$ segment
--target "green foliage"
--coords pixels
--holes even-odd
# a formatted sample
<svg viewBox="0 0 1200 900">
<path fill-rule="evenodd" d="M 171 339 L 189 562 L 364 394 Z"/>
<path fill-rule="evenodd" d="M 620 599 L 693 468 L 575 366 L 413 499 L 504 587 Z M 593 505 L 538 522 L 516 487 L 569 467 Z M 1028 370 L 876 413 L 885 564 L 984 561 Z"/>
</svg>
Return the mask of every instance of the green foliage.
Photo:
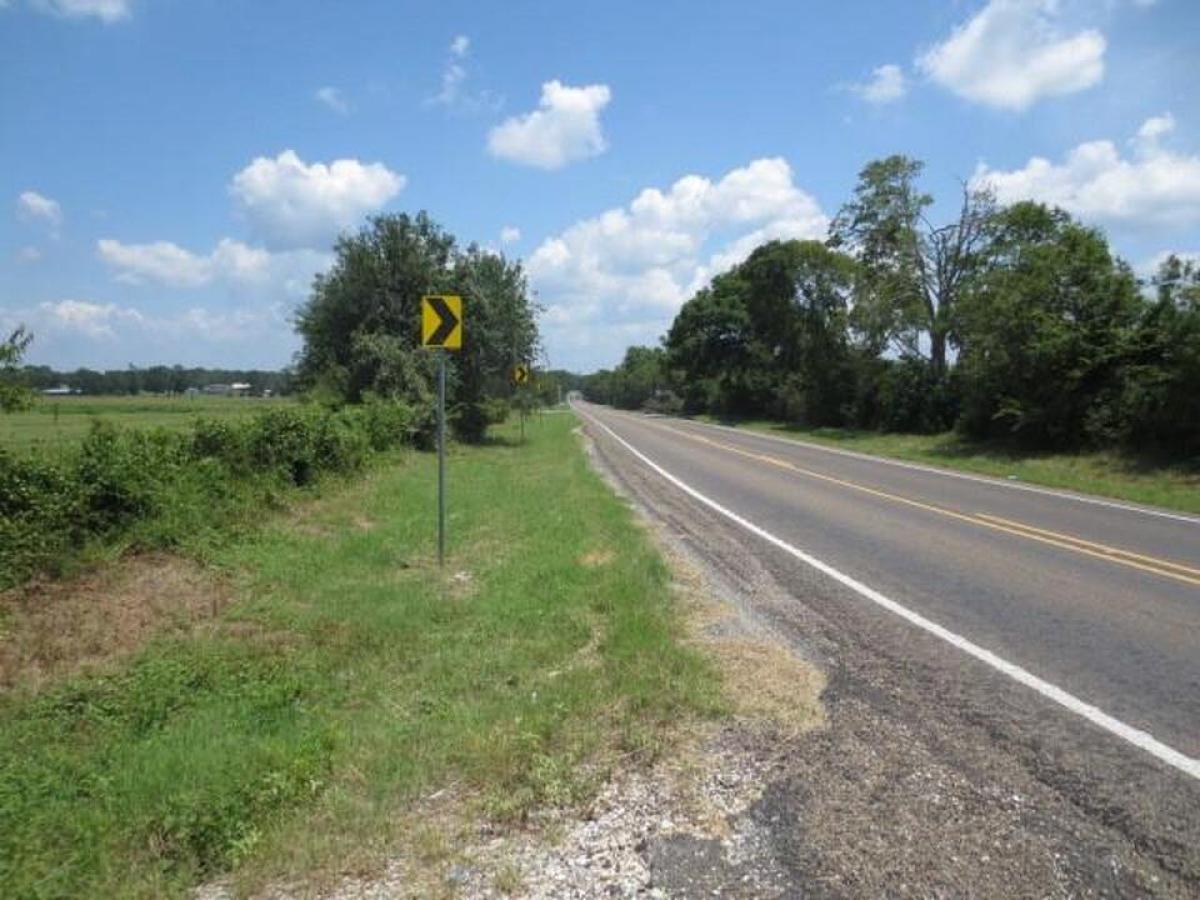
<svg viewBox="0 0 1200 900">
<path fill-rule="evenodd" d="M 83 368 L 70 371 L 59 371 L 46 366 L 25 365 L 19 372 L 20 382 L 35 390 L 65 386 L 77 393 L 92 397 L 125 395 L 136 396 L 141 394 L 168 395 L 182 394 L 190 388 L 201 389 L 208 385 L 241 383 L 248 384 L 250 395 L 261 396 L 266 390 L 277 397 L 293 393 L 293 378 L 289 371 L 250 370 L 156 365 L 143 368 L 132 366 L 122 369 L 99 371 Z"/>
<path fill-rule="evenodd" d="M 861 171 L 853 200 L 842 208 L 830 227 L 830 245 L 854 251 L 858 262 L 853 319 L 854 326 L 875 354 L 890 349 L 901 357 L 926 359 L 936 378 L 943 378 L 948 371 L 949 351 L 961 345 L 957 310 L 967 285 L 980 264 L 995 206 L 993 197 L 987 190 L 973 190 L 964 185 L 958 217 L 947 224 L 934 227 L 925 215 L 934 198 L 919 191 L 916 183 L 924 163 L 897 155 L 868 163 Z"/>
<path fill-rule="evenodd" d="M 1163 262 L 1154 280 L 1157 295 L 1154 301 L 1145 305 L 1130 342 L 1121 389 L 1115 404 L 1114 417 L 1119 438 L 1127 446 L 1200 460 L 1200 264 L 1172 256 Z"/>
<path fill-rule="evenodd" d="M 857 267 L 850 257 L 812 241 L 774 241 L 757 248 L 745 262 L 717 278 L 683 306 L 665 340 L 670 371 L 684 407 L 688 412 L 709 411 L 727 415 L 766 414 L 800 423 L 829 424 L 838 422 L 853 393 L 852 351 L 847 334 L 848 299 Z"/>
<path fill-rule="evenodd" d="M 1032 203 L 1019 203 L 997 215 L 992 224 L 987 266 L 976 279 L 962 313 L 964 351 L 959 364 L 964 388 L 962 426 L 969 436 L 1012 438 L 1025 445 L 1058 448 L 1105 443 L 1114 417 L 1113 399 L 1120 393 L 1124 362 L 1143 302 L 1128 267 L 1114 260 L 1101 233 L 1077 224 L 1064 212 Z"/>
<path fill-rule="evenodd" d="M 435 460 L 423 454 L 402 465 L 375 467 L 365 480 L 329 491 L 305 509 L 305 528 L 288 516 L 267 517 L 253 537 L 226 546 L 222 561 L 239 573 L 240 601 L 186 636 L 159 639 L 94 674 L 0 695 L 0 891 L 6 897 L 184 897 L 229 871 L 234 892 L 254 896 L 282 883 L 302 892 L 314 875 L 383 862 L 410 831 L 404 813 L 448 785 L 495 816 L 519 822 L 540 806 L 587 802 L 610 768 L 670 746 L 645 741 L 720 709 L 719 684 L 703 658 L 684 641 L 667 568 L 631 514 L 588 466 L 568 416 L 546 416 L 527 429 L 526 446 L 463 447 L 455 459 L 455 516 L 445 577 L 430 562 Z M 248 442 L 208 431 L 211 464 L 226 454 L 243 461 Z M 580 558 L 597 551 L 612 552 L 604 566 L 583 566 Z"/>
<path fill-rule="evenodd" d="M 998 209 L 991 192 L 964 187 L 958 215 L 939 227 L 926 218 L 934 199 L 917 187 L 923 164 L 901 155 L 870 162 L 861 170 L 853 198 L 832 221 L 828 243 L 772 241 L 757 248 L 744 262 L 715 277 L 682 306 L 664 340 L 665 360 L 656 349 L 632 348 L 618 367 L 583 378 L 584 395 L 613 405 L 735 418 L 766 417 L 806 427 L 849 427 L 932 434 L 957 426 L 965 437 L 1046 449 L 1121 447 L 1177 460 L 1200 456 L 1200 266 L 1171 256 L 1151 282 L 1157 296 L 1142 292 L 1127 265 L 1113 257 L 1103 233 L 1077 223 L 1064 211 L 1029 202 Z"/>
<path fill-rule="evenodd" d="M 63 565 L 90 543 L 126 540 L 149 546 L 178 546 L 214 533 L 286 490 L 307 485 L 325 473 L 349 473 L 361 469 L 372 452 L 383 452 L 413 441 L 420 427 L 416 413 L 406 405 L 371 397 L 364 405 L 334 411 L 316 406 L 279 408 L 239 420 L 199 419 L 187 430 L 121 429 L 99 422 L 79 445 L 56 455 L 18 456 L 0 450 L 0 588 L 17 583 L 39 570 Z"/>
<path fill-rule="evenodd" d="M 12 332 L 6 340 L 0 342 L 0 414 L 28 408 L 32 401 L 32 393 L 23 385 L 16 382 L 17 367 L 23 357 L 25 351 L 32 340 L 32 335 L 25 330 L 24 326 L 20 326 Z"/>
<path fill-rule="evenodd" d="M 422 212 L 413 218 L 403 214 L 376 217 L 361 232 L 338 239 L 334 266 L 315 280 L 312 294 L 297 316 L 297 327 L 304 341 L 298 364 L 298 377 L 319 403 L 359 402 L 369 394 L 401 401 L 420 411 L 432 408 L 435 398 L 436 357 L 420 347 L 420 299 L 424 294 L 455 293 L 464 297 L 464 342 L 461 351 L 447 354 L 447 403 L 456 437 L 478 443 L 495 417 L 490 401 L 510 395 L 509 373 L 516 362 L 532 360 L 537 351 L 537 328 L 522 265 L 473 245 L 461 250 L 453 237 Z M 427 445 L 433 442 L 432 419 L 418 414 L 418 444 Z"/>
</svg>

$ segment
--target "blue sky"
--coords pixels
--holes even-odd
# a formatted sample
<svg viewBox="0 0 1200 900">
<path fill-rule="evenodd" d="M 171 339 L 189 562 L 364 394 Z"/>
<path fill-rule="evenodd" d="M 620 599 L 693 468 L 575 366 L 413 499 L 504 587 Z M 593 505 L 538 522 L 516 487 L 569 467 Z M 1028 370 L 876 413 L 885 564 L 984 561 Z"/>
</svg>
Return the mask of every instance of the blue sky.
<svg viewBox="0 0 1200 900">
<path fill-rule="evenodd" d="M 60 367 L 186 364 L 281 368 L 299 346 L 289 321 L 315 273 L 328 265 L 332 237 L 375 212 L 425 209 L 457 235 L 525 260 L 540 302 L 548 365 L 584 370 L 614 364 L 629 343 L 653 343 L 691 291 L 770 237 L 820 237 L 867 160 L 899 151 L 926 161 L 926 184 L 948 214 L 961 180 L 987 180 L 1005 200 L 1031 197 L 1057 203 L 1106 230 L 1120 254 L 1141 270 L 1163 252 L 1200 253 L 1200 4 L 1194 0 L 1013 0 L 801 3 L 610 2 L 604 5 L 180 0 L 0 0 L 0 329 L 24 322 L 36 333 L 28 360 Z"/>
</svg>

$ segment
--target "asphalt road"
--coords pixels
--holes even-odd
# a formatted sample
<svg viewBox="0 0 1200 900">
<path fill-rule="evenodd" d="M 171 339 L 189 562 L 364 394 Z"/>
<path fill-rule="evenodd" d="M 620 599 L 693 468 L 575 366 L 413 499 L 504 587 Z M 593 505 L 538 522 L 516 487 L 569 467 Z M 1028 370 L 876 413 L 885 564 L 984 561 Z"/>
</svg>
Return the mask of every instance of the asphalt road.
<svg viewBox="0 0 1200 900">
<path fill-rule="evenodd" d="M 1200 518 L 889 461 L 698 422 L 627 413 L 583 403 L 576 404 L 603 462 L 639 503 L 733 582 L 744 581 L 752 613 L 770 621 L 829 672 L 830 730 L 796 753 L 798 778 L 776 790 L 769 814 L 800 884 L 848 867 L 835 847 L 867 846 L 869 839 L 846 832 L 822 848 L 814 811 L 860 809 L 866 829 L 910 817 L 921 793 L 865 791 L 927 764 L 941 771 L 974 814 L 954 823 L 954 840 L 985 846 L 1003 826 L 1003 810 L 986 797 L 1025 797 L 1009 860 L 1016 872 L 1042 858 L 1049 876 L 1029 893 L 1200 895 Z M 963 889 L 979 872 L 979 860 L 948 881 L 946 853 L 911 881 L 926 890 Z M 912 871 L 912 852 L 894 849 L 932 839 L 891 837 L 894 873 Z"/>
</svg>

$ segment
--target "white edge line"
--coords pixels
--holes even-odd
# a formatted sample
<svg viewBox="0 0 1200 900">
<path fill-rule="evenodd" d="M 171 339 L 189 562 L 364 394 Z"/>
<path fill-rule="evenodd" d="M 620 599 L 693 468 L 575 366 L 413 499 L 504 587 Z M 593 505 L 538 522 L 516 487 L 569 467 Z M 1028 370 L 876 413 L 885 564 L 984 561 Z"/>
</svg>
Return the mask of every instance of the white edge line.
<svg viewBox="0 0 1200 900">
<path fill-rule="evenodd" d="M 1161 742 L 1148 733 L 1123 722 L 1051 683 L 915 612 L 756 525 L 696 490 L 657 464 L 593 416 L 583 414 L 643 463 L 685 493 L 743 528 L 826 575 L 865 598 L 923 630 L 937 637 L 1098 726 L 1194 778 L 1200 779 L 1200 760 L 1188 756 Z"/>
<path fill-rule="evenodd" d="M 932 466 L 885 457 L 757 431 L 749 429 L 669 416 L 661 416 L 660 418 L 681 423 L 729 431 L 742 435 L 847 456 L 858 459 L 1015 490 L 1030 492 L 1095 505 L 1200 525 L 1200 517 L 1098 498 L 1067 491 L 1007 481 L 1001 478 L 954 471 Z"/>
</svg>

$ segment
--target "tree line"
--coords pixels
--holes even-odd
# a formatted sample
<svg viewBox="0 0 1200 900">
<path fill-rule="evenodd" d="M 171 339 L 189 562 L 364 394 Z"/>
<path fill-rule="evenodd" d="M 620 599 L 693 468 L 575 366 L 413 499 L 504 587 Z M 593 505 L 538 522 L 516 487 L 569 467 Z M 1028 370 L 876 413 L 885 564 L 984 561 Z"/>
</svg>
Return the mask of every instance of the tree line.
<svg viewBox="0 0 1200 900">
<path fill-rule="evenodd" d="M 208 385 L 241 383 L 249 384 L 251 393 L 260 394 L 267 390 L 276 395 L 287 395 L 295 390 L 295 379 L 290 371 L 227 369 L 159 365 L 100 371 L 84 368 L 67 371 L 59 371 L 47 366 L 25 365 L 17 371 L 12 381 L 33 391 L 38 391 L 66 386 L 76 392 L 87 395 L 180 394 L 191 388 L 203 388 Z"/>
<path fill-rule="evenodd" d="M 757 248 L 743 263 L 716 277 L 683 305 L 659 347 L 630 347 L 619 366 L 584 377 L 585 396 L 622 407 L 736 417 L 765 416 L 807 426 L 833 426 L 930 433 L 955 428 L 964 436 L 1033 449 L 1125 448 L 1184 457 L 1200 456 L 1200 265 L 1171 256 L 1144 282 L 1113 253 L 1104 234 L 1058 209 L 1029 201 L 1000 207 L 989 190 L 964 187 L 956 215 L 944 224 L 930 222 L 931 197 L 918 187 L 922 162 L 896 155 L 864 166 L 852 198 L 833 219 L 825 241 L 773 241 Z"/>
</svg>

